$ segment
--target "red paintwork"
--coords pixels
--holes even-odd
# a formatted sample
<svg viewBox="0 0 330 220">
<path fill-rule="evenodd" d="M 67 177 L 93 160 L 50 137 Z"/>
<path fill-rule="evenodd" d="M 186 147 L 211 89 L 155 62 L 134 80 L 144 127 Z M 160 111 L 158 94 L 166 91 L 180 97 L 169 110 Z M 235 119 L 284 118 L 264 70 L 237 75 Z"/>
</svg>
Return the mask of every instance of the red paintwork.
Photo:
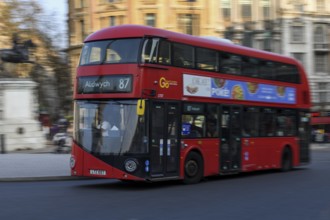
<svg viewBox="0 0 330 220">
<path fill-rule="evenodd" d="M 281 168 L 281 160 L 282 154 L 284 147 L 289 146 L 292 152 L 293 156 L 293 166 L 299 166 L 299 147 L 297 138 L 293 137 L 276 137 L 274 138 L 242 138 L 242 171 L 249 171 L 279 168 Z M 246 160 L 245 156 L 246 151 L 249 155 Z"/>
</svg>

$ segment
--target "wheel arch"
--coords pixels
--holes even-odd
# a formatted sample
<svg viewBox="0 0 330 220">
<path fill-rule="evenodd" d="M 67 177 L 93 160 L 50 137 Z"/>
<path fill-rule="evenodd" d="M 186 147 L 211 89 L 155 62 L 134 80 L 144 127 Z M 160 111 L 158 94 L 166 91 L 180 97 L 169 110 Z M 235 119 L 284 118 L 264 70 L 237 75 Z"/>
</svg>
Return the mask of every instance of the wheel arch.
<svg viewBox="0 0 330 220">
<path fill-rule="evenodd" d="M 198 154 L 201 158 L 201 162 L 203 167 L 202 172 L 202 179 L 205 173 L 205 158 L 201 150 L 197 147 L 193 147 L 184 152 L 184 155 L 182 155 L 181 160 L 180 176 L 183 180 L 185 177 L 185 164 L 188 157 L 191 153 L 193 153 Z"/>
</svg>

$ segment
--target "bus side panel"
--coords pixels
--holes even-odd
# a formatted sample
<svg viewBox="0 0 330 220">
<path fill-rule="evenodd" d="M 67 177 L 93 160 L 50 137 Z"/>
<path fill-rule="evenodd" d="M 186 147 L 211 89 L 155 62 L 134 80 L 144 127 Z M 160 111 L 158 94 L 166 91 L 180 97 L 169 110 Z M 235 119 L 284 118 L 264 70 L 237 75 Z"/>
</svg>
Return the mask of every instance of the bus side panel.
<svg viewBox="0 0 330 220">
<path fill-rule="evenodd" d="M 204 162 L 204 176 L 218 175 L 219 173 L 219 148 L 220 142 L 218 138 L 216 139 L 206 139 L 202 141 L 202 151 Z"/>
<path fill-rule="evenodd" d="M 218 175 L 219 173 L 219 139 L 212 139 L 196 140 L 191 139 L 191 140 L 183 140 L 185 147 L 181 152 L 180 155 L 181 161 L 180 165 L 181 169 L 180 170 L 180 177 L 184 179 L 184 166 L 185 160 L 190 151 L 195 151 L 199 152 L 202 156 L 204 164 L 204 176 Z"/>
<path fill-rule="evenodd" d="M 255 138 L 243 138 L 242 141 L 242 157 L 241 155 L 242 161 L 242 171 L 245 172 L 254 171 L 257 169 L 258 159 L 255 146 L 254 147 L 256 140 Z"/>
<path fill-rule="evenodd" d="M 179 100 L 183 97 L 181 92 L 182 90 L 180 86 L 182 83 L 182 73 L 174 70 L 170 71 L 167 69 L 153 68 L 149 66 L 150 67 L 144 67 L 143 72 L 143 80 L 141 77 L 141 82 L 143 83 L 142 88 L 147 88 L 146 92 L 152 90 L 156 92 L 156 97 L 160 99 L 174 99 Z"/>
<path fill-rule="evenodd" d="M 84 176 L 92 176 L 104 178 L 114 178 L 113 173 L 112 166 L 104 162 L 90 154 L 86 152 L 84 152 L 84 167 L 83 172 Z"/>
<path fill-rule="evenodd" d="M 281 168 L 282 154 L 285 147 L 288 146 L 291 150 L 293 158 L 293 166 L 299 166 L 299 146 L 297 141 L 295 137 L 276 137 L 274 138 L 255 138 L 243 139 L 242 146 L 242 171 L 252 171 L 253 169 L 258 170 Z"/>
</svg>

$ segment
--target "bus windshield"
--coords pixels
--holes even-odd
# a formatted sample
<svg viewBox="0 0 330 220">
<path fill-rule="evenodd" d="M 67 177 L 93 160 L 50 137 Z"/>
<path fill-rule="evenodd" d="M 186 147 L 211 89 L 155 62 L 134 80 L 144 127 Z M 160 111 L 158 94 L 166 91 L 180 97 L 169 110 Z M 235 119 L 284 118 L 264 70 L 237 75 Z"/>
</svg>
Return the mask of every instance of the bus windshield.
<svg viewBox="0 0 330 220">
<path fill-rule="evenodd" d="M 138 59 L 138 55 L 139 47 L 141 39 L 137 38 L 130 39 L 124 39 L 110 40 L 90 42 L 85 43 L 82 51 L 79 65 L 97 65 L 101 64 L 124 63 L 136 63 Z"/>
<path fill-rule="evenodd" d="M 145 133 L 145 129 L 144 116 L 137 116 L 136 109 L 137 101 L 127 100 L 123 101 L 75 101 L 75 125 L 74 134 L 76 142 L 80 145 L 87 151 L 96 154 L 130 154 L 128 153 L 140 154 L 147 153 L 147 143 Z"/>
</svg>

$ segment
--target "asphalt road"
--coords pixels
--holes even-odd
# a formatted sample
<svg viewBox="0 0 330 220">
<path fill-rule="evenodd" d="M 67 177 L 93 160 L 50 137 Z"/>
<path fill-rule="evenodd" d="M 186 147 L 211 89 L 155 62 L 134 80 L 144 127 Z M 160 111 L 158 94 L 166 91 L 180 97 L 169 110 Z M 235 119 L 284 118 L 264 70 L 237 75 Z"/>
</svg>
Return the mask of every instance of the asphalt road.
<svg viewBox="0 0 330 220">
<path fill-rule="evenodd" d="M 59 220 L 71 219 L 78 220 L 92 219 L 129 220 L 165 220 L 187 219 L 191 220 L 200 219 L 232 219 L 255 220 L 261 219 L 272 220 L 312 220 L 330 220 L 330 149 L 319 149 L 312 152 L 313 161 L 309 166 L 285 173 L 273 171 L 222 177 L 209 178 L 201 183 L 193 185 L 185 185 L 180 182 L 165 182 L 152 184 L 144 183 L 135 184 L 122 182 L 115 180 L 81 180 L 59 181 L 19 182 L 0 182 L 0 219 L 31 220 L 45 219 L 50 220 L 54 219 Z"/>
</svg>

